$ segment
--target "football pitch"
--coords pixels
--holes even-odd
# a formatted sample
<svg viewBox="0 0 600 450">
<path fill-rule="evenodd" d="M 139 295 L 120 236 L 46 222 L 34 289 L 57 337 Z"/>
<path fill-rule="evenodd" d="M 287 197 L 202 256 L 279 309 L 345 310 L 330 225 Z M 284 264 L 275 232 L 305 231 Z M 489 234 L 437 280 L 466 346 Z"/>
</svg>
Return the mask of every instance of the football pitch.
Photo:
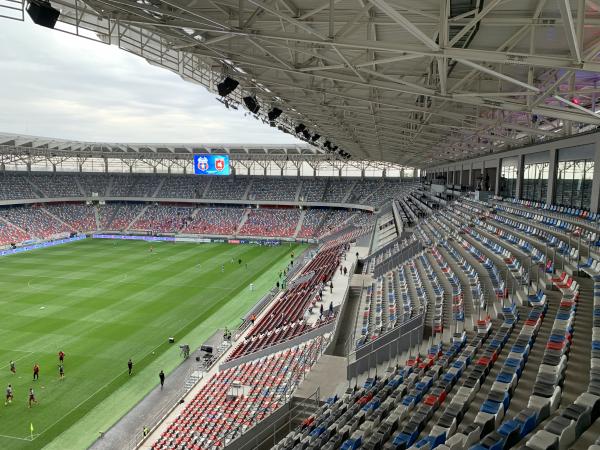
<svg viewBox="0 0 600 450">
<path fill-rule="evenodd" d="M 301 250 L 298 245 L 283 244 L 275 247 L 263 247 L 251 245 L 199 244 L 87 239 L 81 241 L 0 258 L 0 385 L 3 395 L 8 384 L 14 387 L 14 401 L 9 406 L 0 405 L 0 449 L 84 448 L 134 405 L 158 383 L 158 370 L 164 369 L 167 374 L 181 361 L 177 344 L 184 339 L 195 348 L 219 328 L 237 326 L 247 311 L 277 280 L 278 272 L 288 264 L 292 252 L 299 254 Z M 59 380 L 58 353 L 65 351 L 65 379 Z M 28 409 L 28 390 L 32 386 L 39 403 Z M 41 367 L 39 381 L 32 381 L 35 362 Z M 127 362 L 130 357 L 134 363 L 133 377 L 127 375 Z M 16 365 L 16 375 L 8 369 L 11 359 Z M 176 344 L 167 344 L 170 336 L 176 337 Z M 250 293 L 250 282 L 256 285 L 255 291 Z"/>
</svg>

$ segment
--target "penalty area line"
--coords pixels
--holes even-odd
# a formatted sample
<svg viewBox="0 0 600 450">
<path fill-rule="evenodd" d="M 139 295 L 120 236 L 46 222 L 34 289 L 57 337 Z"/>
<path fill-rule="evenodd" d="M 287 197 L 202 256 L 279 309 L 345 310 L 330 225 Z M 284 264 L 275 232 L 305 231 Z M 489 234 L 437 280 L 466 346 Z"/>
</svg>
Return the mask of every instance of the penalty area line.
<svg viewBox="0 0 600 450">
<path fill-rule="evenodd" d="M 34 434 L 33 438 L 31 437 L 27 437 L 25 438 L 13 436 L 8 435 L 0 434 L 0 438 L 4 438 L 16 440 L 25 441 L 30 442 L 36 439 L 39 435 L 40 434 Z"/>
</svg>

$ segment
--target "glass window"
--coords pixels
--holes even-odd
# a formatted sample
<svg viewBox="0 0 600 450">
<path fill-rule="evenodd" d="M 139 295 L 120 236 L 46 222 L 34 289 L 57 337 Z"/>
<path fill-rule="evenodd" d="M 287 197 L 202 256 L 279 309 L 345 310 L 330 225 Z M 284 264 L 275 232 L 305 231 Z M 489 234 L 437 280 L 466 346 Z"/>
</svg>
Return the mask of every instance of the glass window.
<svg viewBox="0 0 600 450">
<path fill-rule="evenodd" d="M 516 163 L 511 161 L 506 161 L 502 160 L 501 172 L 500 185 L 499 192 L 502 197 L 512 198 L 516 198 L 516 192 L 517 176 L 518 172 Z"/>
<path fill-rule="evenodd" d="M 526 200 L 541 202 L 545 202 L 546 200 L 548 183 L 549 163 L 547 162 L 526 164 L 525 163 L 523 175 L 523 185 L 521 197 Z"/>
<path fill-rule="evenodd" d="M 592 180 L 594 168 L 594 161 L 589 159 L 584 160 L 566 161 L 559 161 L 557 168 L 556 195 L 556 204 L 563 206 L 569 206 L 582 209 L 589 209 L 590 207 L 592 184 Z"/>
</svg>

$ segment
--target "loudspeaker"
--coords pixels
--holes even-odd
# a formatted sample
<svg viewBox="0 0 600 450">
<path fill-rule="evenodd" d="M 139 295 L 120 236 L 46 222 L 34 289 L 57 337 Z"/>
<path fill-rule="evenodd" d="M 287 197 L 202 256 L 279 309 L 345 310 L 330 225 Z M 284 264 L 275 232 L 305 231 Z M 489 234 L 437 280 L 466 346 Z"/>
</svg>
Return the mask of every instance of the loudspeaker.
<svg viewBox="0 0 600 450">
<path fill-rule="evenodd" d="M 248 96 L 243 98 L 243 100 L 247 108 L 251 113 L 255 114 L 260 110 L 260 106 L 254 97 Z"/>
<path fill-rule="evenodd" d="M 304 124 L 300 123 L 295 128 L 295 133 L 298 134 L 303 131 L 306 127 Z"/>
<path fill-rule="evenodd" d="M 220 96 L 224 97 L 228 95 L 236 89 L 239 84 L 239 82 L 229 77 L 226 77 L 222 82 L 217 85 L 218 93 Z"/>
<path fill-rule="evenodd" d="M 201 351 L 203 351 L 207 353 L 212 354 L 213 350 L 213 346 L 203 345 L 201 347 Z"/>
<path fill-rule="evenodd" d="M 27 7 L 27 11 L 33 22 L 38 25 L 53 29 L 60 15 L 60 11 L 52 7 L 49 2 L 37 1 L 39 2 L 29 2 Z"/>
<path fill-rule="evenodd" d="M 309 140 L 310 136 L 310 134 L 308 130 L 306 129 L 305 128 L 302 132 L 304 139 Z"/>
<path fill-rule="evenodd" d="M 268 114 L 268 120 L 272 122 L 276 120 L 282 113 L 283 112 L 281 109 L 274 107 Z"/>
<path fill-rule="evenodd" d="M 314 134 L 311 139 L 314 143 L 315 142 L 320 138 L 320 135 L 318 134 Z"/>
</svg>

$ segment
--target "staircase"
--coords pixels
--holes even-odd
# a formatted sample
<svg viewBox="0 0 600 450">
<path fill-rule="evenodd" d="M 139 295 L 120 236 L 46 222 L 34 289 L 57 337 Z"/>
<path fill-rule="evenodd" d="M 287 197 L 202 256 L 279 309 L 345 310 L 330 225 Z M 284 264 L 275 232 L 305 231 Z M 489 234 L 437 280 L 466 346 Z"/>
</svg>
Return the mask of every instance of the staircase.
<svg viewBox="0 0 600 450">
<path fill-rule="evenodd" d="M 32 182 L 29 178 L 30 177 L 24 177 L 24 178 L 32 187 L 34 192 L 39 198 L 43 198 L 47 197 L 37 185 Z"/>
<path fill-rule="evenodd" d="M 79 178 L 80 177 L 74 177 L 76 184 L 83 197 L 85 197 L 87 196 L 85 190 L 81 184 Z"/>
<path fill-rule="evenodd" d="M 166 179 L 165 177 L 161 177 L 158 185 L 154 192 L 152 193 L 151 197 L 153 198 L 157 197 L 158 194 L 164 183 Z"/>
<path fill-rule="evenodd" d="M 237 228 L 236 228 L 235 232 L 236 236 L 238 234 L 245 223 L 247 219 L 250 212 L 250 209 L 248 208 L 244 210 L 244 213 Z M 247 196 L 247 191 L 246 194 Z"/>
<path fill-rule="evenodd" d="M 64 225 L 71 230 L 74 230 L 72 226 L 66 222 L 61 219 L 57 216 L 49 211 L 45 206 L 42 206 L 42 210 L 47 214 L 53 218 L 58 222 Z"/>
<path fill-rule="evenodd" d="M 354 189 L 359 181 L 357 180 L 355 180 L 350 188 L 342 200 L 341 204 L 342 203 L 348 203 L 349 199 L 351 196 Z"/>
<path fill-rule="evenodd" d="M 203 377 L 203 373 L 198 370 L 194 370 L 186 379 L 184 385 L 184 389 L 186 392 L 191 390 L 202 378 Z"/>
<path fill-rule="evenodd" d="M 95 217 L 96 229 L 99 230 L 100 228 L 100 219 L 98 209 L 95 205 L 94 208 L 94 213 Z"/>
<path fill-rule="evenodd" d="M 295 239 L 298 235 L 302 227 L 306 213 L 306 210 L 302 210 L 301 213 L 301 215 L 296 226 L 295 231 L 293 236 Z"/>
<path fill-rule="evenodd" d="M 146 205 L 141 211 L 125 228 L 127 230 L 129 230 L 132 225 L 145 213 L 150 206 L 151 205 Z"/>
<path fill-rule="evenodd" d="M 302 190 L 303 184 L 302 180 L 300 179 L 298 179 L 299 181 L 297 186 L 295 195 L 294 200 L 295 201 L 297 202 L 300 201 L 300 195 Z"/>
</svg>

